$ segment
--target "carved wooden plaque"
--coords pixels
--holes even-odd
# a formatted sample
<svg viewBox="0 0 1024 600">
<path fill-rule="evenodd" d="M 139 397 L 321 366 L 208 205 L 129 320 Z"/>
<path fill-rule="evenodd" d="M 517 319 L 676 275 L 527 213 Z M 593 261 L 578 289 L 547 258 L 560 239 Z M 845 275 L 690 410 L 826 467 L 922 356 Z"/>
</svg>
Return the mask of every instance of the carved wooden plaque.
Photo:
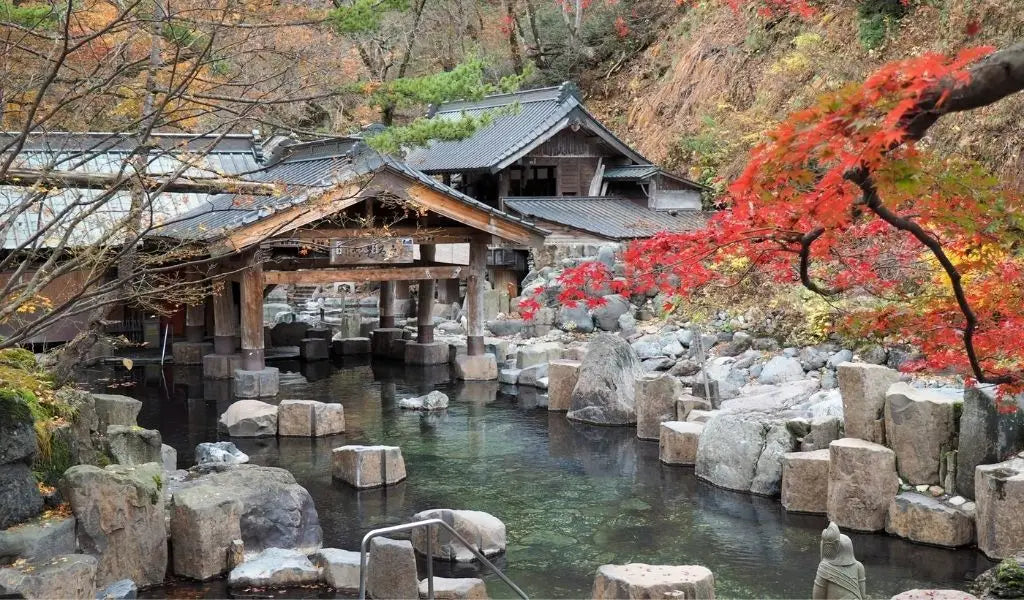
<svg viewBox="0 0 1024 600">
<path fill-rule="evenodd" d="M 355 238 L 353 239 L 336 239 L 332 241 L 330 263 L 339 265 L 354 264 L 405 263 L 411 263 L 414 259 L 414 242 L 412 238 Z"/>
</svg>

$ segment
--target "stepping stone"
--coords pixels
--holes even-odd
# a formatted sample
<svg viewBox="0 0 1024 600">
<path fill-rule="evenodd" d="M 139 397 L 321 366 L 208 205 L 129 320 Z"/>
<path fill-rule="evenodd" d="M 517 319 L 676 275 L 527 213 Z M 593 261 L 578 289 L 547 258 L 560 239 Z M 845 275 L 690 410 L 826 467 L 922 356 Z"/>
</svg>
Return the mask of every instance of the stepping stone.
<svg viewBox="0 0 1024 600">
<path fill-rule="evenodd" d="M 405 464 L 400 447 L 378 445 L 374 446 L 350 445 L 336 448 L 332 452 L 332 474 L 334 478 L 339 479 L 357 488 L 372 488 L 395 484 L 406 478 Z"/>
<path fill-rule="evenodd" d="M 598 569 L 593 588 L 592 598 L 596 600 L 615 600 L 625 598 L 680 598 L 700 600 L 715 598 L 715 585 L 713 573 L 707 567 L 692 565 L 674 566 L 634 563 L 623 565 L 602 565 Z"/>
<path fill-rule="evenodd" d="M 793 452 L 784 454 L 781 491 L 781 501 L 785 510 L 792 512 L 823 514 L 827 513 L 827 505 L 830 449 L 823 449 L 809 452 Z"/>
<path fill-rule="evenodd" d="M 945 503 L 933 497 L 911 492 L 902 492 L 893 499 L 890 505 L 886 525 L 886 532 L 915 542 L 948 547 L 957 547 L 971 544 L 974 540 L 974 519 L 972 515 L 960 509 Z"/>
<path fill-rule="evenodd" d="M 661 462 L 671 465 L 682 465 L 691 466 L 696 463 L 698 443 L 704 427 L 704 423 L 692 422 L 668 421 L 660 423 L 659 455 Z"/>
<path fill-rule="evenodd" d="M 244 587 L 276 587 L 304 585 L 318 583 L 320 570 L 310 562 L 304 554 L 299 551 L 279 548 L 268 548 L 230 571 L 228 585 L 233 588 Z"/>
<path fill-rule="evenodd" d="M 500 519 L 486 512 L 470 510 L 431 509 L 414 514 L 412 521 L 420 521 L 428 519 L 440 519 L 452 526 L 461 536 L 474 545 L 476 550 L 487 557 L 495 556 L 505 551 L 507 542 L 505 525 Z M 475 558 L 472 552 L 446 530 L 439 526 L 431 528 L 433 556 L 438 559 L 459 562 L 472 562 Z M 427 528 L 418 528 L 412 532 L 412 541 L 416 550 L 422 554 L 426 554 Z"/>
<path fill-rule="evenodd" d="M 449 578 L 433 577 L 434 597 L 438 600 L 488 600 L 488 596 L 486 586 L 483 580 L 475 578 Z M 428 598 L 428 580 L 424 579 L 419 582 L 418 590 L 420 598 Z"/>
<path fill-rule="evenodd" d="M 324 582 L 334 589 L 348 591 L 358 591 L 360 580 L 360 552 L 329 548 L 324 548 L 313 554 L 311 559 L 314 564 L 322 570 L 322 577 Z"/>
<path fill-rule="evenodd" d="M 828 518 L 839 526 L 857 531 L 873 532 L 884 529 L 890 503 L 899 491 L 899 485 L 894 452 L 885 446 L 860 439 L 847 437 L 833 442 L 829 445 L 830 456 L 827 510 Z"/>
<path fill-rule="evenodd" d="M 407 540 L 396 540 L 388 538 L 377 537 L 370 542 L 366 588 L 369 596 L 378 599 L 403 599 L 418 598 L 418 581 L 415 555 L 412 544 Z"/>
</svg>

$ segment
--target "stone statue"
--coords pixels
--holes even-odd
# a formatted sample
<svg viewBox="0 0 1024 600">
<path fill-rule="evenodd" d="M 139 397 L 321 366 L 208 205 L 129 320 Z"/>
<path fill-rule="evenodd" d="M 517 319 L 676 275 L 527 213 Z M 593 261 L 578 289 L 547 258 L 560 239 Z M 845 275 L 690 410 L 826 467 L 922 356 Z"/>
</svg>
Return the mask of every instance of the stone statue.
<svg viewBox="0 0 1024 600">
<path fill-rule="evenodd" d="M 821 547 L 821 559 L 815 577 L 812 596 L 814 600 L 862 600 L 866 599 L 865 582 L 865 570 L 862 564 L 855 559 L 852 541 L 847 535 L 842 535 L 836 523 L 830 522 L 829 526 L 822 532 Z"/>
</svg>

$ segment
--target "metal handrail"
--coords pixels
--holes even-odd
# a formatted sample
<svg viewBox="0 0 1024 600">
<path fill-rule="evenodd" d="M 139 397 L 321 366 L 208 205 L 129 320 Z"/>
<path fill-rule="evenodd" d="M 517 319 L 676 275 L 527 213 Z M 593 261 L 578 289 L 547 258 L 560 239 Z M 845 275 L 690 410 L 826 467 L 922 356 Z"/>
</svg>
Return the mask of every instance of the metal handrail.
<svg viewBox="0 0 1024 600">
<path fill-rule="evenodd" d="M 425 527 L 427 528 L 426 546 L 428 594 L 428 600 L 434 600 L 433 562 L 431 526 L 436 525 L 441 526 L 473 553 L 476 558 L 489 568 L 523 600 L 529 600 L 527 595 L 523 591 L 450 525 L 441 519 L 434 518 L 415 522 L 377 529 L 368 532 L 363 538 L 360 551 L 360 579 L 359 596 L 360 600 L 366 600 L 367 557 L 367 550 L 370 540 L 383 535 Z"/>
</svg>

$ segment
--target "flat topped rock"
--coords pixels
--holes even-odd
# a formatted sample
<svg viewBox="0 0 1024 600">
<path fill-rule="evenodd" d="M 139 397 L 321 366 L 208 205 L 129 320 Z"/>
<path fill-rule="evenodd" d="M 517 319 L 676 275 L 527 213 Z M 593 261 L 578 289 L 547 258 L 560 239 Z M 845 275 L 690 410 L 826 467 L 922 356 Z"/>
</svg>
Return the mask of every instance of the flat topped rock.
<svg viewBox="0 0 1024 600">
<path fill-rule="evenodd" d="M 354 591 L 359 590 L 361 552 L 330 548 L 323 548 L 312 555 L 311 559 L 314 564 L 322 570 L 322 577 L 324 582 L 331 587 L 339 590 Z"/>
<path fill-rule="evenodd" d="M 433 577 L 434 597 L 438 600 L 488 600 L 486 585 L 483 580 L 475 578 L 451 578 Z M 427 598 L 429 590 L 427 578 L 419 582 L 418 590 L 420 598 Z"/>
<path fill-rule="evenodd" d="M 72 515 L 68 517 L 38 518 L 0 531 L 0 563 L 13 562 L 17 557 L 29 560 L 45 561 L 58 555 L 75 553 L 76 545 L 75 530 L 76 520 Z"/>
<path fill-rule="evenodd" d="M 913 589 L 898 594 L 892 597 L 891 600 L 978 600 L 976 596 L 959 590 L 939 589 Z"/>
<path fill-rule="evenodd" d="M 223 442 L 205 442 L 197 445 L 195 451 L 195 458 L 198 465 L 213 464 L 224 464 L 231 465 L 247 463 L 249 459 L 248 455 L 239 450 L 234 443 L 225 441 Z"/>
<path fill-rule="evenodd" d="M 423 396 L 412 398 L 404 398 L 399 401 L 399 407 L 403 409 L 414 410 L 424 410 L 428 411 L 435 410 L 441 410 L 447 408 L 449 404 L 449 399 L 447 395 L 439 391 L 435 390 Z"/>
<path fill-rule="evenodd" d="M 662 462 L 673 465 L 695 465 L 700 436 L 704 428 L 704 424 L 696 422 L 668 421 L 660 423 L 659 457 Z"/>
<path fill-rule="evenodd" d="M 949 547 L 955 547 L 967 545 L 973 542 L 975 529 L 973 516 L 967 512 L 930 496 L 914 492 L 902 492 L 893 499 L 889 508 L 886 523 L 886 532 L 916 542 Z"/>
<path fill-rule="evenodd" d="M 640 563 L 633 563 L 624 565 L 602 565 L 598 569 L 593 588 L 592 599 L 652 598 L 714 599 L 715 595 L 714 575 L 706 567 L 694 565 L 671 566 L 667 565 L 651 565 Z"/>
<path fill-rule="evenodd" d="M 378 445 L 374 446 L 356 445 L 350 445 L 332 449 L 332 474 L 334 478 L 342 480 L 357 488 L 371 488 L 398 483 L 406 477 L 405 463 L 400 447 Z"/>
<path fill-rule="evenodd" d="M 279 548 L 269 548 L 231 570 L 228 579 L 229 587 L 276 587 L 317 583 L 319 577 L 319 569 L 311 563 L 305 555 L 298 551 Z"/>
<path fill-rule="evenodd" d="M 278 415 L 278 407 L 261 401 L 248 399 L 236 401 L 220 416 L 219 425 L 232 437 L 264 437 L 277 435 Z"/>
<path fill-rule="evenodd" d="M 23 598 L 93 600 L 96 584 L 97 559 L 93 556 L 84 554 L 66 554 L 57 556 L 45 561 L 31 561 L 15 567 L 0 568 L 0 597 L 11 598 Z"/>
<path fill-rule="evenodd" d="M 507 542 L 505 525 L 500 519 L 486 512 L 471 510 L 432 509 L 416 513 L 411 520 L 416 521 L 438 518 L 451 525 L 461 536 L 474 545 L 476 550 L 486 556 L 493 556 L 505 551 Z M 475 558 L 472 552 L 439 525 L 432 528 L 432 550 L 435 558 L 460 562 L 469 562 Z M 426 553 L 427 532 L 425 528 L 413 530 L 412 541 L 415 549 L 422 554 Z"/>
</svg>

